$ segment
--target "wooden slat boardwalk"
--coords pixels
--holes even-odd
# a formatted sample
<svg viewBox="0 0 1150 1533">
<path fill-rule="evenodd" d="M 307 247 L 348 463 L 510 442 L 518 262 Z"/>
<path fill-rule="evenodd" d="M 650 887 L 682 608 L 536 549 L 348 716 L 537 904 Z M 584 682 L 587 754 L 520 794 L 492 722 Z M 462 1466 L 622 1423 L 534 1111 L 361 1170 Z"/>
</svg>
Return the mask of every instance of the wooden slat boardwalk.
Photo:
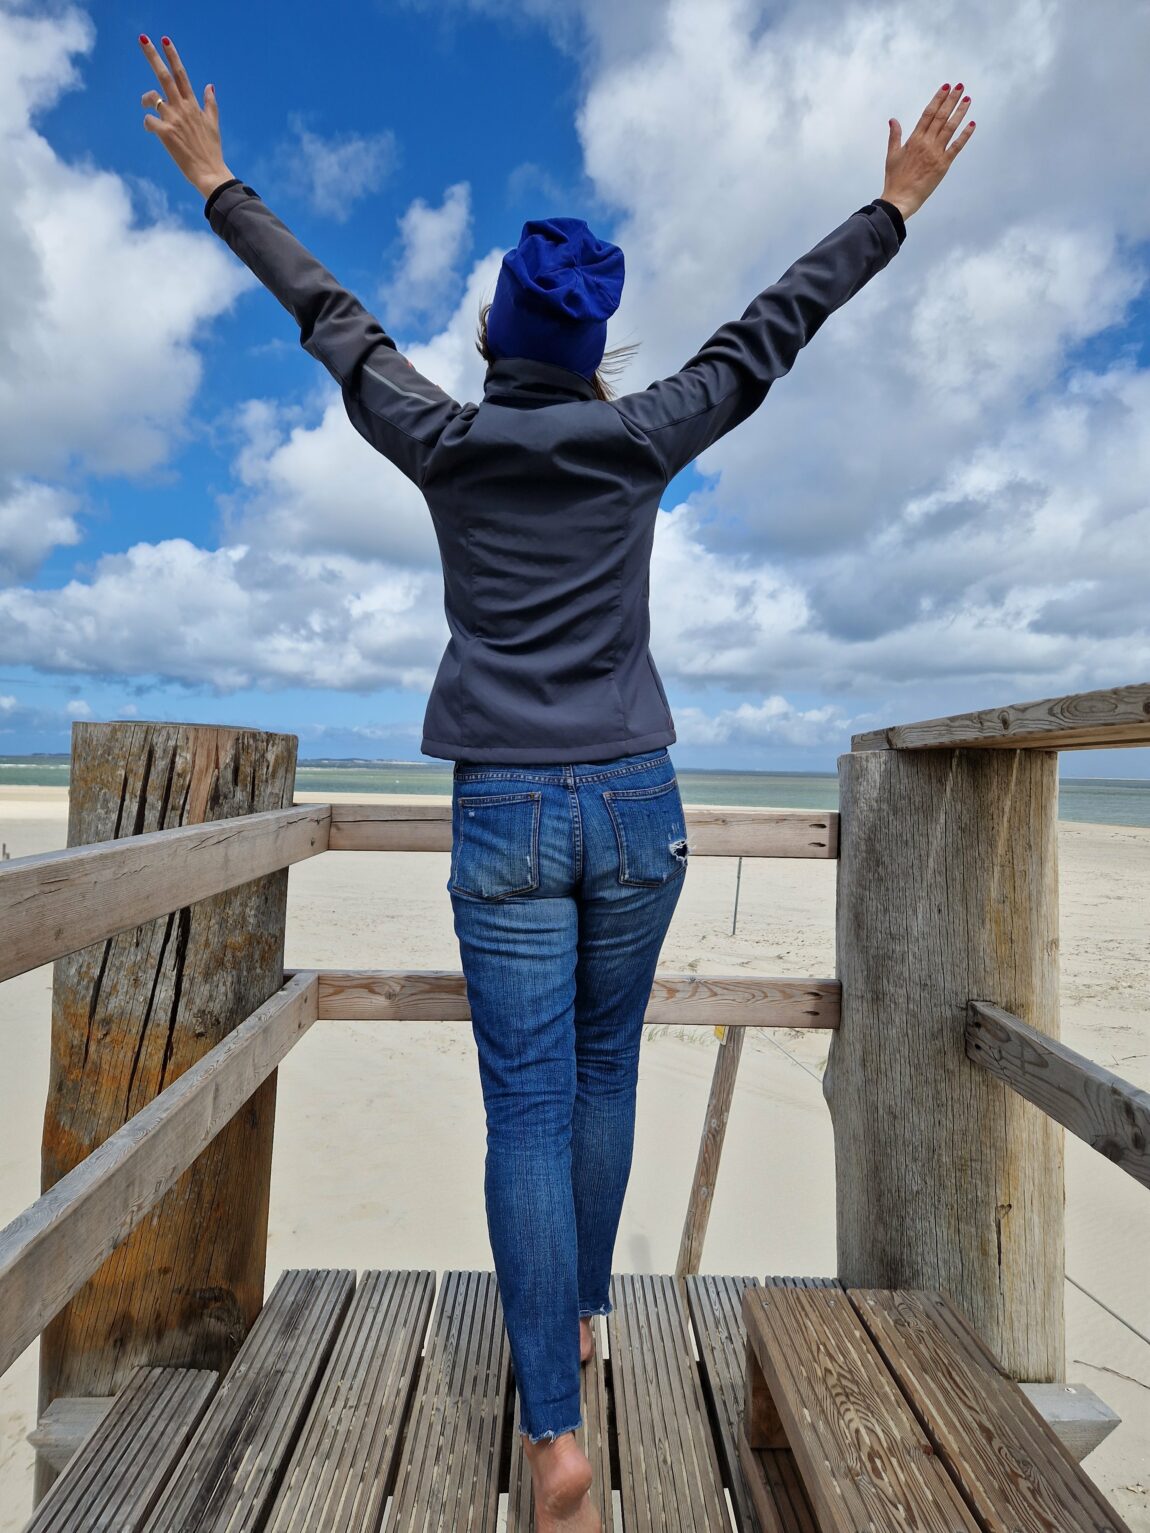
<svg viewBox="0 0 1150 1533">
<path fill-rule="evenodd" d="M 1121 1533 L 1122 1525 L 983 1346 L 943 1301 L 928 1295 L 845 1290 L 829 1279 L 615 1274 L 611 1285 L 612 1313 L 595 1321 L 596 1353 L 583 1372 L 583 1443 L 593 1461 L 604 1533 L 825 1533 L 874 1525 L 944 1530 Z M 529 1474 L 517 1428 L 518 1401 L 494 1272 L 299 1270 L 284 1271 L 228 1371 L 137 1368 L 40 1504 L 27 1533 L 535 1533 Z M 768 1373 L 773 1399 L 754 1396 L 755 1438 L 780 1440 L 747 1442 L 745 1364 L 753 1353 Z M 983 1453 L 970 1451 L 972 1416 L 991 1413 L 997 1426 Z M 919 1520 L 903 1521 L 898 1499 L 905 1493 Z M 968 1502 L 1002 1511 L 972 1518 Z"/>
</svg>

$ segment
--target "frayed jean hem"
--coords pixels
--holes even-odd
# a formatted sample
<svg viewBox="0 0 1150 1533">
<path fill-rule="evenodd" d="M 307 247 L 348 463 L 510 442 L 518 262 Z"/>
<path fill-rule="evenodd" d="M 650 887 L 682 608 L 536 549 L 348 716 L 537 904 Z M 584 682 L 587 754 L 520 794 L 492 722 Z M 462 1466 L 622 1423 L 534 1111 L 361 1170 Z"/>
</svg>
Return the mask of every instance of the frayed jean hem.
<svg viewBox="0 0 1150 1533">
<path fill-rule="evenodd" d="M 549 1430 L 537 1435 L 532 1434 L 521 1424 L 518 1429 L 521 1434 L 527 1437 L 532 1444 L 542 1441 L 553 1441 L 559 1436 L 569 1432 L 578 1432 L 582 1427 L 584 1421 L 581 1414 L 572 1426 L 563 1427 L 555 1430 Z"/>
<path fill-rule="evenodd" d="M 579 1312 L 579 1318 L 589 1318 L 595 1315 L 607 1315 L 613 1312 L 613 1305 L 609 1299 L 603 1305 L 594 1307 L 580 1307 Z"/>
</svg>

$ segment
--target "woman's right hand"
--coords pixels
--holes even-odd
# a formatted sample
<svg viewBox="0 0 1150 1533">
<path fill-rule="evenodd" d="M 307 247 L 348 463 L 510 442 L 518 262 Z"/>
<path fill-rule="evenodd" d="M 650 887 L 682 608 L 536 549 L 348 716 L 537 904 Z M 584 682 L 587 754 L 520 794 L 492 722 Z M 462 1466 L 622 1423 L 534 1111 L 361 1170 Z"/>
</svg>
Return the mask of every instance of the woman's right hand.
<svg viewBox="0 0 1150 1533">
<path fill-rule="evenodd" d="M 897 119 L 891 119 L 882 196 L 900 209 L 905 219 L 910 217 L 934 191 L 973 132 L 975 124 L 972 120 L 951 145 L 950 140 L 966 114 L 970 101 L 969 95 L 958 99 L 963 86 L 960 81 L 952 90 L 945 84 L 923 111 L 918 123 L 904 146 L 901 141 L 901 127 Z"/>
</svg>

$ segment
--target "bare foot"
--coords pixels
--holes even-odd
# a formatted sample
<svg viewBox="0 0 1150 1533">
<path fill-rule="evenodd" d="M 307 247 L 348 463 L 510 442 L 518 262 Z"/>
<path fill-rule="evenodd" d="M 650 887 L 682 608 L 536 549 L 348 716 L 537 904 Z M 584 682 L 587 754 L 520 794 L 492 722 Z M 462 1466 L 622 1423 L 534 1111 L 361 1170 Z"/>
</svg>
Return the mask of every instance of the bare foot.
<svg viewBox="0 0 1150 1533">
<path fill-rule="evenodd" d="M 589 1317 L 580 1317 L 580 1358 L 581 1364 L 587 1362 L 594 1355 L 595 1349 L 594 1335 Z"/>
<path fill-rule="evenodd" d="M 592 1475 L 591 1463 L 576 1441 L 575 1432 L 567 1432 L 554 1439 L 534 1443 L 524 1434 L 522 1438 L 523 1449 L 532 1473 L 536 1533 L 602 1533 L 602 1522 L 589 1497 Z"/>
</svg>

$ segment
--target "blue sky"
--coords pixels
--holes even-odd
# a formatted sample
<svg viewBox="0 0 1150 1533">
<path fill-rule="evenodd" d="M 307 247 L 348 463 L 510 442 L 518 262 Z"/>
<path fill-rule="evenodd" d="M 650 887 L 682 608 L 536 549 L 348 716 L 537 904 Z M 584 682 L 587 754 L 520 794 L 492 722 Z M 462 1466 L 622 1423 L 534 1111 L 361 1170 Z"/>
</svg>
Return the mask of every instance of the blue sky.
<svg viewBox="0 0 1150 1533">
<path fill-rule="evenodd" d="M 628 286 L 609 341 L 640 340 L 624 389 L 671 369 L 827 231 L 881 190 L 887 116 L 899 116 L 905 137 L 941 79 L 964 78 L 980 130 L 909 230 L 899 257 L 827 325 L 758 412 L 668 488 L 652 567 L 652 645 L 679 728 L 678 765 L 827 769 L 856 728 L 1150 678 L 1150 640 L 1138 550 L 1150 529 L 1150 226 L 1144 200 L 1148 148 L 1121 129 L 1122 75 L 1150 42 L 1150 16 L 1103 2 L 1085 23 L 1070 4 L 971 5 L 940 38 L 929 6 L 828 0 L 836 25 L 813 27 L 809 8 L 734 0 L 396 2 L 316 8 L 57 6 L 0 2 L 0 67 L 13 225 L 0 247 L 10 278 L 0 324 L 0 396 L 8 426 L 0 453 L 0 753 L 66 749 L 72 718 L 195 718 L 293 731 L 306 755 L 418 758 L 423 704 L 446 637 L 436 552 L 423 505 L 356 436 L 289 316 L 209 229 L 198 196 L 143 124 L 139 95 L 154 84 L 136 35 L 174 36 L 197 89 L 216 83 L 226 160 L 379 317 L 417 364 L 461 397 L 477 398 L 483 366 L 469 348 L 478 304 L 525 217 L 581 215 L 628 252 Z M 1149 752 L 1068 754 L 1065 772 L 1150 777 Z"/>
</svg>

